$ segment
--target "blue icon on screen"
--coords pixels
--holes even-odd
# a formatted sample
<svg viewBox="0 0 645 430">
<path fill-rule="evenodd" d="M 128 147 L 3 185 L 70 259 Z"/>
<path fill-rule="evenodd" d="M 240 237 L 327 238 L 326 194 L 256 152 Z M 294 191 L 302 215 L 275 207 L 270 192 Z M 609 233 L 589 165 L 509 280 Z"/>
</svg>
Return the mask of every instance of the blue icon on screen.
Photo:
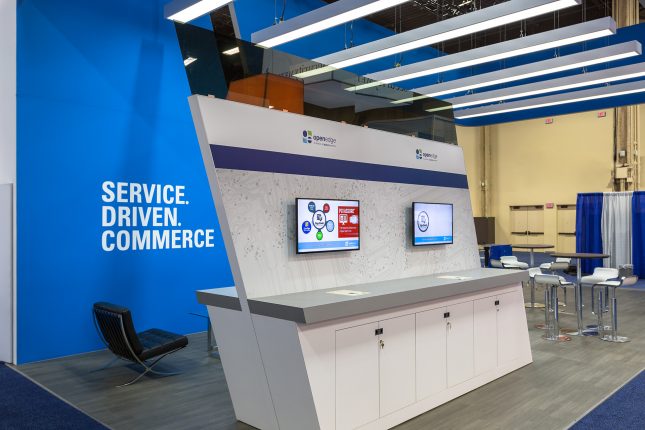
<svg viewBox="0 0 645 430">
<path fill-rule="evenodd" d="M 326 223 L 326 229 L 330 232 L 332 232 L 334 229 L 334 222 L 332 220 L 328 220 Z"/>
<path fill-rule="evenodd" d="M 308 203 L 308 210 L 312 213 L 316 212 L 316 206 L 315 202 L 312 201 Z"/>
<path fill-rule="evenodd" d="M 308 221 L 304 221 L 302 225 L 302 229 L 303 233 L 308 234 L 311 230 L 311 223 Z"/>
</svg>

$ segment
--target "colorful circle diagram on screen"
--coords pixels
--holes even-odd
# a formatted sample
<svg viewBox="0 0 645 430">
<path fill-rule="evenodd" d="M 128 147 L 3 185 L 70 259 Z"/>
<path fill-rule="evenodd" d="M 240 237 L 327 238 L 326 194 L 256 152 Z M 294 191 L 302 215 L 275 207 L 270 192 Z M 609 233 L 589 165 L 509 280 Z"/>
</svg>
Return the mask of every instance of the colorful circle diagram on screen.
<svg viewBox="0 0 645 430">
<path fill-rule="evenodd" d="M 323 229 L 325 229 L 329 232 L 333 232 L 334 228 L 334 224 L 333 220 L 327 220 L 327 214 L 330 210 L 330 205 L 326 203 L 322 205 L 322 210 L 318 209 L 315 202 L 311 201 L 308 204 L 308 210 L 313 213 L 311 223 L 315 229 L 317 229 L 316 237 L 318 240 L 322 240 L 324 236 Z M 304 233 L 304 226 L 303 231 Z"/>
<path fill-rule="evenodd" d="M 297 199 L 297 213 L 299 229 L 298 234 L 298 253 L 359 249 L 359 202 L 354 200 L 347 201 L 330 199 L 321 200 Z"/>
</svg>

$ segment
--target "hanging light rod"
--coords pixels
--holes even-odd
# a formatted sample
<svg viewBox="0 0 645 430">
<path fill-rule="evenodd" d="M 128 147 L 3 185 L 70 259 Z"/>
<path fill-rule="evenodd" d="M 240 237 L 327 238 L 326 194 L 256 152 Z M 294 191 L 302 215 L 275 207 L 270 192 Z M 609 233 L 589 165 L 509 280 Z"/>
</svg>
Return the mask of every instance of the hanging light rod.
<svg viewBox="0 0 645 430">
<path fill-rule="evenodd" d="M 618 60 L 642 54 L 642 48 L 639 41 L 631 41 L 565 56 L 557 57 L 542 61 L 472 76 L 465 78 L 413 89 L 409 91 L 422 95 L 394 101 L 392 103 L 397 104 L 409 102 L 430 97 L 438 97 L 449 94 L 536 77 Z"/>
<path fill-rule="evenodd" d="M 232 2 L 234 0 L 175 0 L 170 3 L 166 4 L 164 8 L 164 14 L 167 19 L 181 23 L 186 23 Z"/>
<path fill-rule="evenodd" d="M 466 119 L 492 115 L 559 105 L 626 95 L 645 92 L 645 83 L 643 80 L 615 85 L 611 85 L 590 89 L 535 98 L 516 101 L 508 103 L 503 103 L 480 107 L 456 111 L 454 115 L 456 119 Z"/>
<path fill-rule="evenodd" d="M 251 35 L 252 42 L 266 48 L 274 47 L 351 21 L 407 2 L 408 0 L 339 0 L 335 2 L 269 27 L 256 32 Z"/>
<path fill-rule="evenodd" d="M 638 63 L 625 66 L 607 69 L 550 80 L 496 90 L 448 99 L 444 101 L 452 104 L 453 109 L 457 109 L 465 107 L 544 94 L 548 93 L 568 90 L 625 80 L 640 78 L 645 76 L 645 63 Z"/>
<path fill-rule="evenodd" d="M 512 0 L 507 2 L 485 8 L 391 36 L 314 59 L 315 62 L 324 64 L 334 68 L 343 68 L 388 56 L 438 43 L 537 16 L 580 4 L 582 0 Z"/>
<path fill-rule="evenodd" d="M 370 82 L 345 89 L 350 92 L 384 84 L 388 84 L 486 63 L 577 43 L 615 34 L 616 30 L 616 23 L 611 17 L 606 17 L 558 29 L 510 40 L 503 42 L 415 63 L 409 65 L 370 74 L 365 76 Z"/>
</svg>

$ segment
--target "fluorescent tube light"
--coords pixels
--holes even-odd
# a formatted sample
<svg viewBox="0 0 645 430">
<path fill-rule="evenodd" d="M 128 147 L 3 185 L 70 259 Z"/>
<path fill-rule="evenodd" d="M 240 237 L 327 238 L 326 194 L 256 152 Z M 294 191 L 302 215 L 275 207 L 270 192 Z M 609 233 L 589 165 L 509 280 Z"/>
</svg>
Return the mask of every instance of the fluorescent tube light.
<svg viewBox="0 0 645 430">
<path fill-rule="evenodd" d="M 184 64 L 186 67 L 196 61 L 197 61 L 197 58 L 192 57 L 188 56 L 184 61 Z"/>
<path fill-rule="evenodd" d="M 235 47 L 230 49 L 229 49 L 222 52 L 222 54 L 230 56 L 234 55 L 239 53 L 240 51 L 239 47 Z"/>
<path fill-rule="evenodd" d="M 383 84 L 387 84 L 449 71 L 536 52 L 616 34 L 616 23 L 611 17 L 606 17 L 558 29 L 510 40 L 503 42 L 415 63 L 366 75 L 365 77 L 377 82 L 364 84 L 349 88 L 346 90 L 358 90 Z"/>
<path fill-rule="evenodd" d="M 620 67 L 608 69 L 550 80 L 533 83 L 459 97 L 445 100 L 446 102 L 451 103 L 454 109 L 513 99 L 533 96 L 547 93 L 567 90 L 631 79 L 639 78 L 645 76 L 645 63 L 638 63 Z"/>
<path fill-rule="evenodd" d="M 167 19 L 181 23 L 186 23 L 201 16 L 211 12 L 233 1 L 234 0 L 174 0 L 174 1 L 166 5 L 164 9 L 164 14 Z"/>
<path fill-rule="evenodd" d="M 392 102 L 396 104 L 412 101 L 429 97 L 435 97 L 495 85 L 541 76 L 627 58 L 641 54 L 643 50 L 639 41 L 631 41 L 565 56 L 557 57 L 542 61 L 482 74 L 474 75 L 469 77 L 423 87 L 415 88 L 409 91 L 422 95 Z"/>
<path fill-rule="evenodd" d="M 404 3 L 410 0 L 339 0 L 335 2 L 256 32 L 251 35 L 252 42 L 266 48 L 274 47 L 351 21 Z"/>
<path fill-rule="evenodd" d="M 336 68 L 342 68 L 430 45 L 515 22 L 580 4 L 581 0 L 512 0 L 422 27 L 351 48 L 314 59 L 314 61 Z"/>
<path fill-rule="evenodd" d="M 641 80 L 633 82 L 590 89 L 523 100 L 507 103 L 503 103 L 480 107 L 456 111 L 454 115 L 456 119 L 465 119 L 532 109 L 586 101 L 645 92 L 645 82 Z"/>
</svg>

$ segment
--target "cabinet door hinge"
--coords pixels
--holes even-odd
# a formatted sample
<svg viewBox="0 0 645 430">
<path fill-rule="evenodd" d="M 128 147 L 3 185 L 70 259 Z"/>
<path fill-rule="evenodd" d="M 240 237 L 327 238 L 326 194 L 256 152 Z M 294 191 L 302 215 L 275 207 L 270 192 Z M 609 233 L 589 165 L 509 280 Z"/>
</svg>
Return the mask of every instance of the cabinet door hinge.
<svg viewBox="0 0 645 430">
<path fill-rule="evenodd" d="M 382 335 L 383 333 L 383 328 L 379 328 L 375 330 L 375 336 Z"/>
<path fill-rule="evenodd" d="M 495 300 L 495 304 L 497 307 L 500 303 L 500 301 L 499 300 Z"/>
<path fill-rule="evenodd" d="M 449 318 L 450 316 L 450 312 L 445 312 L 444 314 L 444 318 Z"/>
</svg>

